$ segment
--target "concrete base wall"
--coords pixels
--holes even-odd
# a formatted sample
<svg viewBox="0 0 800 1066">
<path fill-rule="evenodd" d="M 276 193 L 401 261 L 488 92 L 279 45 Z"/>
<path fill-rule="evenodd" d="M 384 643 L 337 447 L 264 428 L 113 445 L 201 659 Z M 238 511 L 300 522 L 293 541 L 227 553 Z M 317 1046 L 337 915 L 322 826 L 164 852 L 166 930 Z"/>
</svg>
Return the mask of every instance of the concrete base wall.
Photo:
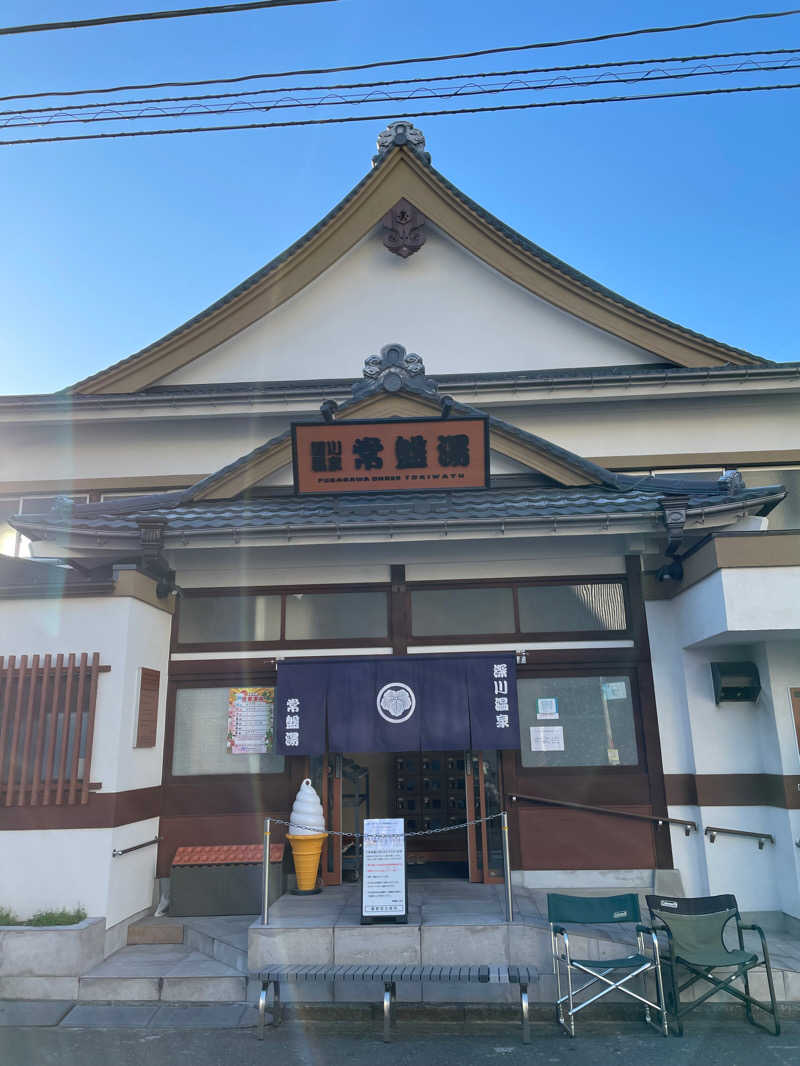
<svg viewBox="0 0 800 1066">
<path fill-rule="evenodd" d="M 105 921 L 101 918 L 88 918 L 72 926 L 47 927 L 0 926 L 0 998 L 18 999 L 29 998 L 69 998 L 77 993 L 78 976 L 102 961 L 104 957 L 105 935 Z"/>
<path fill-rule="evenodd" d="M 607 890 L 609 894 L 644 890 L 651 891 L 654 887 L 654 870 L 648 869 L 592 870 L 581 869 L 579 870 L 512 870 L 511 875 L 512 886 L 566 893 L 573 889 L 599 889 Z"/>
<path fill-rule="evenodd" d="M 257 922 L 250 927 L 248 961 L 250 971 L 258 971 L 270 963 L 295 964 L 319 964 L 476 965 L 536 965 L 546 976 L 552 971 L 549 930 L 520 924 L 464 925 L 329 926 L 288 928 L 264 926 Z M 397 989 L 398 1000 L 409 1002 L 516 1002 L 519 997 L 518 988 L 507 985 L 481 985 L 479 990 L 471 984 L 444 984 L 424 982 L 399 982 Z M 382 985 L 374 982 L 344 982 L 339 984 L 309 983 L 281 986 L 281 997 L 287 1001 L 346 1002 L 377 1001 Z"/>
</svg>

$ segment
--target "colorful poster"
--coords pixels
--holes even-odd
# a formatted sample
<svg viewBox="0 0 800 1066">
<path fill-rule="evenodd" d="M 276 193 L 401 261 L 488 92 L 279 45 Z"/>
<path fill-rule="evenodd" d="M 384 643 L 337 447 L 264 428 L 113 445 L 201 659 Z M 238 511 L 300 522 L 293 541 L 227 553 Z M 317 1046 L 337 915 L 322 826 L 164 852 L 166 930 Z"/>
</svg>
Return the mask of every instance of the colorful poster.
<svg viewBox="0 0 800 1066">
<path fill-rule="evenodd" d="M 230 688 L 228 703 L 227 751 L 233 754 L 263 754 L 272 753 L 274 746 L 274 689 L 265 687 Z"/>
</svg>

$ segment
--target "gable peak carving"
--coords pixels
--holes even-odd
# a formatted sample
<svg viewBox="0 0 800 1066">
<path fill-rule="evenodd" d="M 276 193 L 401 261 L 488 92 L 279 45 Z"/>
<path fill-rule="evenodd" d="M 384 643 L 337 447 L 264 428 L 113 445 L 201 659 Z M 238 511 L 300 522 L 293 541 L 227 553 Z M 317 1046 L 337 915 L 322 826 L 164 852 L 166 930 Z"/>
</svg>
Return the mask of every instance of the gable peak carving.
<svg viewBox="0 0 800 1066">
<path fill-rule="evenodd" d="M 437 397 L 438 386 L 435 380 L 426 376 L 423 359 L 415 353 L 408 353 L 401 344 L 390 344 L 381 348 L 379 355 L 371 355 L 365 361 L 362 380 L 355 382 L 352 388 L 353 399 L 362 399 L 382 391 L 394 393 L 404 390 L 415 392 L 431 397 Z"/>
<path fill-rule="evenodd" d="M 391 252 L 405 259 L 419 250 L 427 239 L 424 230 L 426 219 L 407 199 L 401 198 L 383 218 L 384 235 L 383 244 Z"/>
</svg>

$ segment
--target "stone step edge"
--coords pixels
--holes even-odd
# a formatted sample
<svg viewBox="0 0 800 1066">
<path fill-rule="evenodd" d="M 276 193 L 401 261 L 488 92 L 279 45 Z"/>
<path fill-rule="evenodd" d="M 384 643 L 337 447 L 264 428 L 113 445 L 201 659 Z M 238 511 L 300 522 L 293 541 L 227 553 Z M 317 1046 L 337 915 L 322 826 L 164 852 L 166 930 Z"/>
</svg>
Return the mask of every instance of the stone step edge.
<svg viewBox="0 0 800 1066">
<path fill-rule="evenodd" d="M 205 1004 L 252 1001 L 255 992 L 252 981 L 249 989 L 247 976 L 180 975 L 171 977 L 134 976 L 98 977 L 83 976 L 77 980 L 77 1002 L 166 1002 L 175 1003 L 188 1002 Z"/>
<path fill-rule="evenodd" d="M 184 926 L 184 943 L 187 947 L 200 952 L 239 971 L 245 975 L 249 973 L 248 958 L 248 951 L 237 947 L 217 937 L 213 937 L 189 926 Z"/>
<path fill-rule="evenodd" d="M 127 932 L 126 946 L 154 945 L 167 944 L 184 944 L 185 932 L 185 926 L 181 923 L 155 923 L 143 921 L 129 924 Z"/>
</svg>

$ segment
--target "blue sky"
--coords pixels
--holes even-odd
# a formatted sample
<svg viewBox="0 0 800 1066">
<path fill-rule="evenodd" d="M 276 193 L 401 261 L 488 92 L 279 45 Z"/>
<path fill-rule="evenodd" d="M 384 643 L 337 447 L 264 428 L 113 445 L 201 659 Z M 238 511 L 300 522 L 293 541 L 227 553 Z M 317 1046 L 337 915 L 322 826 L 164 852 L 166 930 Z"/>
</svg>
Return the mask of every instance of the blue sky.
<svg viewBox="0 0 800 1066">
<path fill-rule="evenodd" d="M 797 196 L 799 91 L 419 120 L 436 167 L 469 195 L 534 241 L 632 300 L 705 334 L 776 360 L 800 360 L 796 337 L 800 200 Z M 54 391 L 131 354 L 194 315 L 282 250 L 325 214 L 368 170 L 381 120 L 342 126 L 193 135 L 1 149 L 0 179 L 3 213 L 0 270 L 0 391 L 6 394 Z M 370 0 L 344 1 L 260 12 L 0 38 L 0 94 L 211 77 L 460 51 L 711 18 L 759 10 L 758 2 L 564 0 L 556 6 L 512 0 L 406 0 L 401 6 Z M 438 65 L 453 72 L 800 46 L 800 17 Z M 0 21 L 3 25 L 178 7 L 154 0 L 4 0 Z M 741 77 L 735 82 L 800 81 L 800 71 Z"/>
</svg>

